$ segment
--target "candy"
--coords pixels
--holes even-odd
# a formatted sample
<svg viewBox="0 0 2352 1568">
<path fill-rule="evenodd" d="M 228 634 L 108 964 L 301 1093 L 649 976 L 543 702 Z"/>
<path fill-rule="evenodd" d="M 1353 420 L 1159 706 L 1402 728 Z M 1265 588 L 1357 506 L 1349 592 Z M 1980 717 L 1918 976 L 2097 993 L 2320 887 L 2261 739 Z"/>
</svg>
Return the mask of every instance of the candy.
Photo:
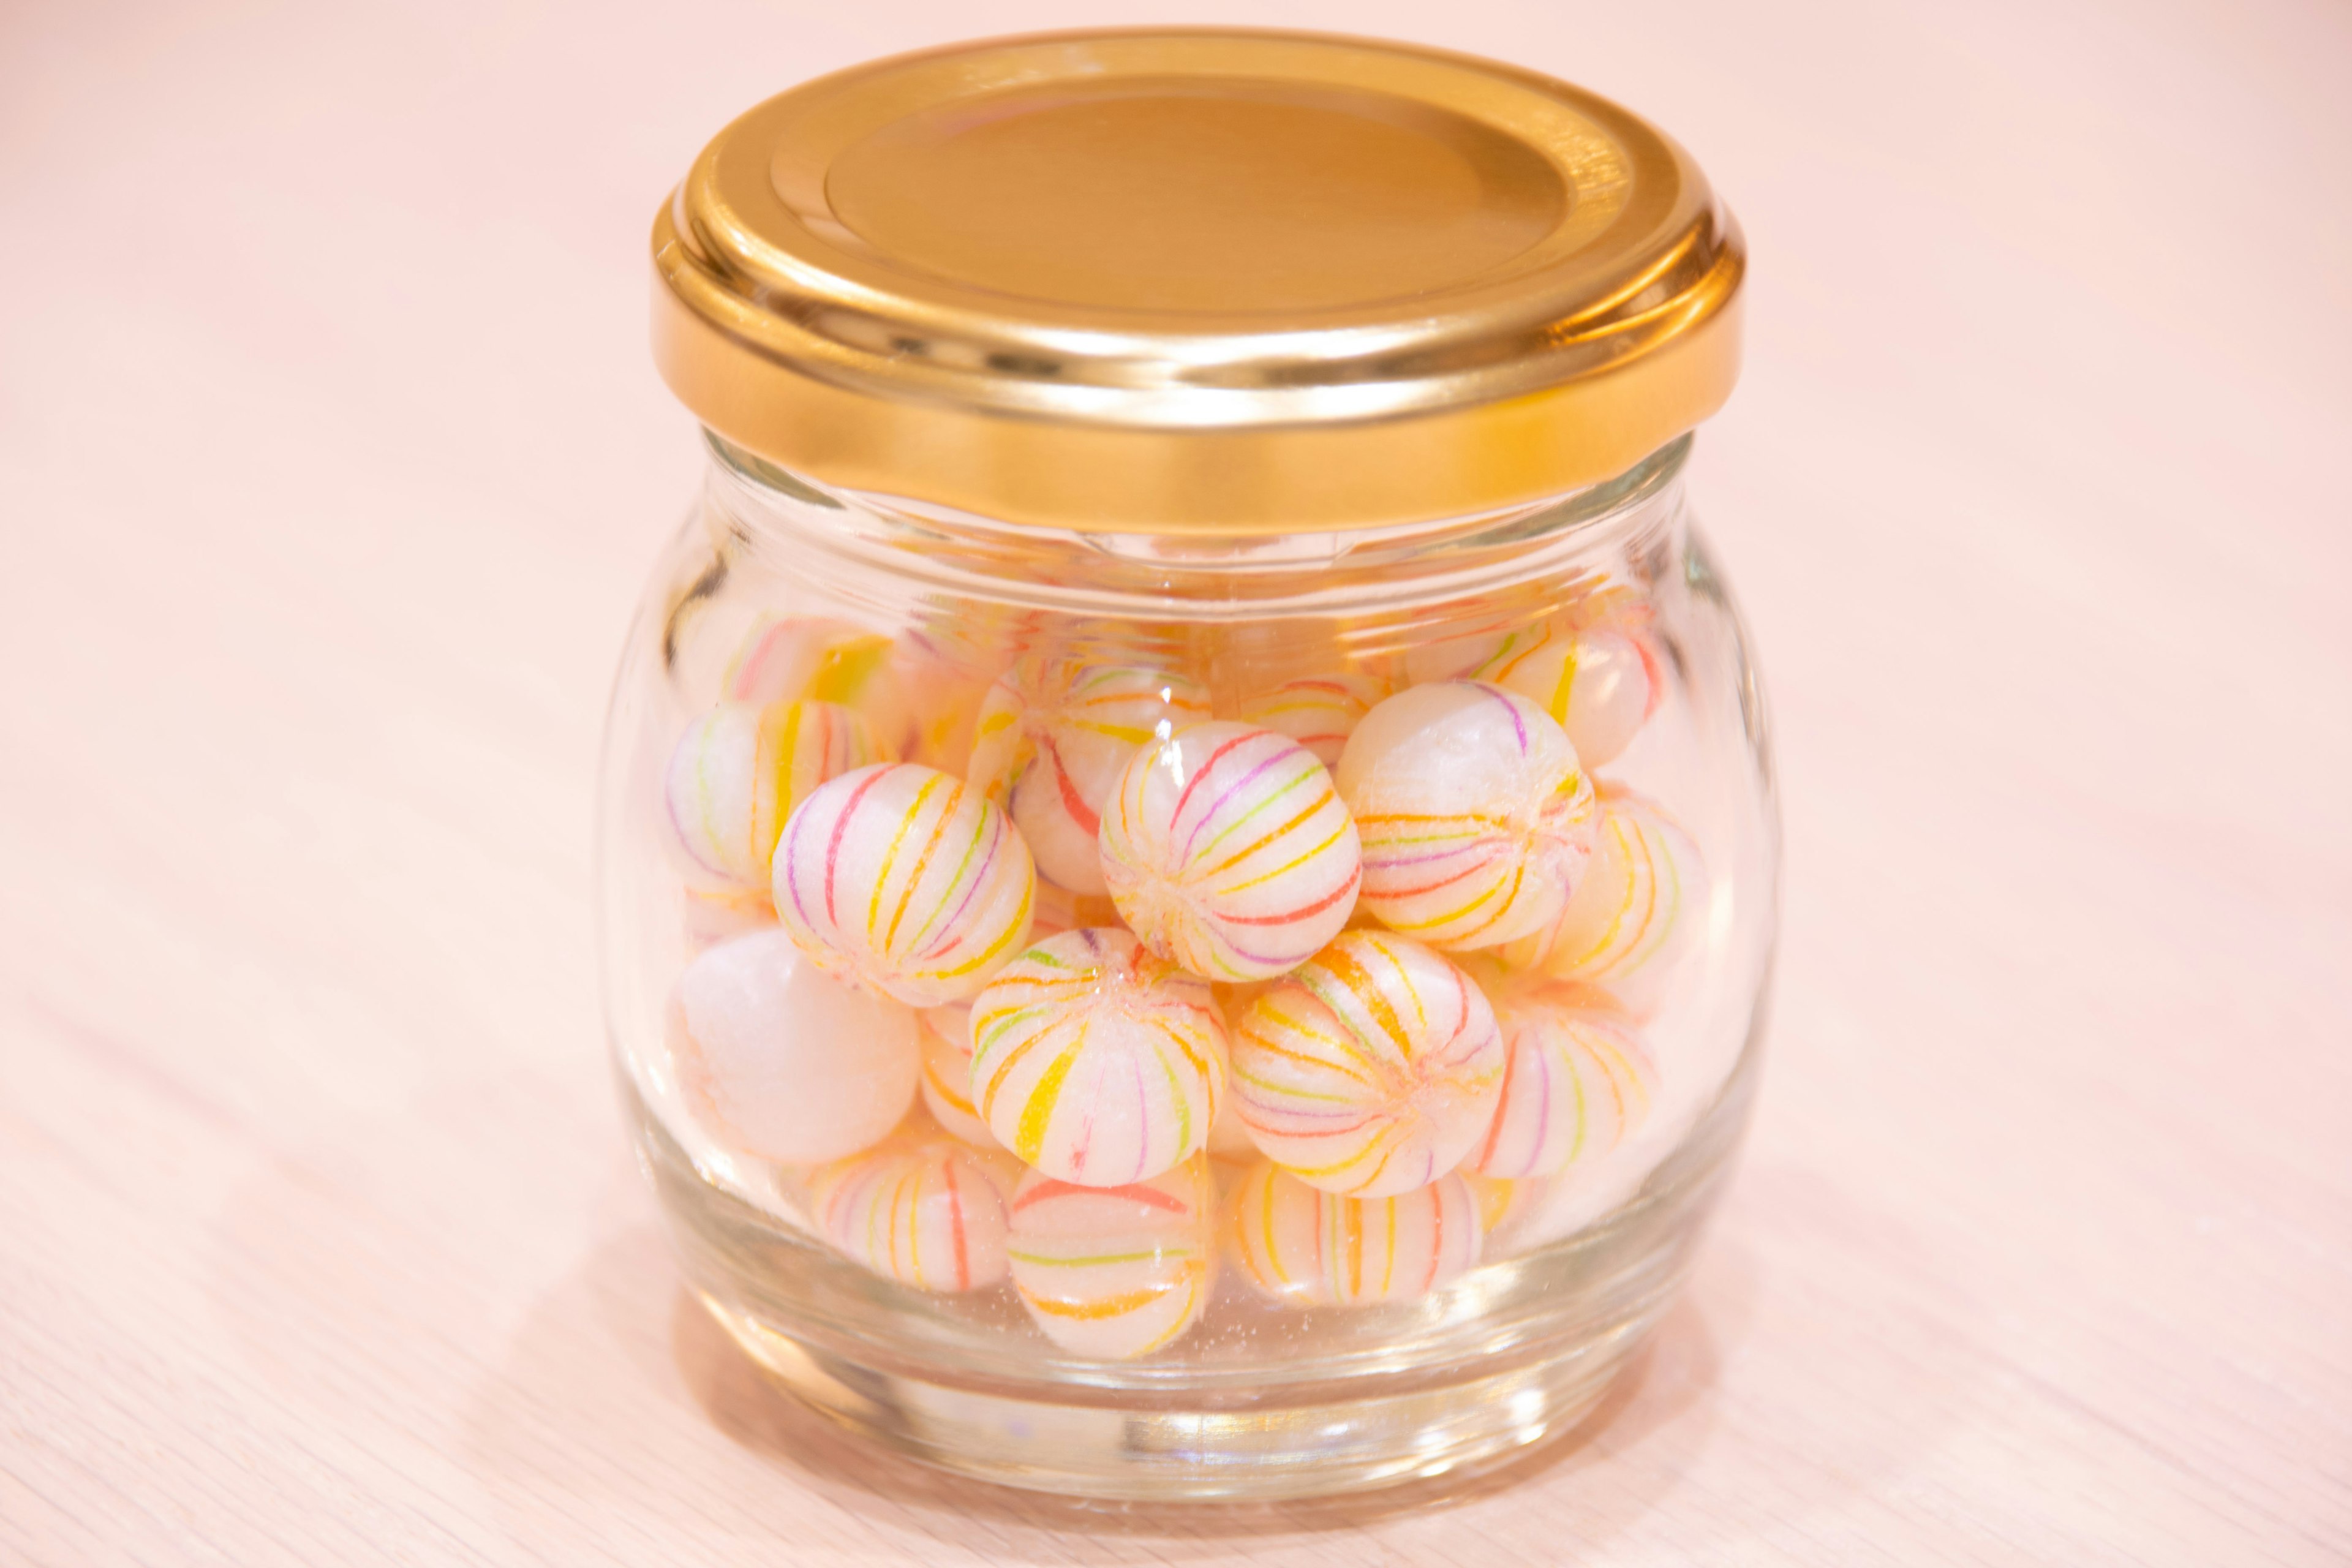
<svg viewBox="0 0 2352 1568">
<path fill-rule="evenodd" d="M 722 692 L 728 700 L 762 705 L 812 699 L 844 705 L 860 705 L 886 696 L 892 640 L 845 622 L 813 616 L 763 617 L 754 625 L 722 676 Z"/>
<path fill-rule="evenodd" d="M 1013 1197 L 1009 1257 L 1013 1285 L 1034 1321 L 1057 1345 L 1074 1353 L 1098 1359 L 1131 1359 L 1160 1350 L 1181 1335 L 1198 1319 L 1209 1294 L 1214 1216 L 1213 1187 L 1205 1159 L 1194 1157 L 1144 1182 L 1112 1187 L 1078 1185 L 1032 1172 L 1023 1178 Z"/>
<path fill-rule="evenodd" d="M 972 1005 L 972 1101 L 999 1141 L 1045 1174 L 1081 1184 L 1110 1186 L 1147 1180 L 1202 1150 L 1225 1089 L 1225 1033 L 1206 984 L 1150 953 L 1126 931 L 1087 929 L 1055 936 L 1031 948 L 999 973 Z"/>
<path fill-rule="evenodd" d="M 973 1147 L 915 1119 L 884 1144 L 813 1172 L 807 1183 L 811 1209 L 820 1233 L 839 1251 L 879 1275 L 919 1289 L 958 1293 L 997 1284 L 1006 1275 L 1010 1203 L 1021 1169 L 1009 1155 Z"/>
<path fill-rule="evenodd" d="M 778 836 L 794 806 L 819 784 L 843 773 L 883 760 L 885 755 L 862 717 L 846 709 L 816 700 L 759 705 L 724 701 L 688 727 L 673 752 L 665 779 L 666 805 L 676 845 L 684 853 L 697 883 L 755 889 L 768 886 Z"/>
<path fill-rule="evenodd" d="M 1362 904 L 1388 927 L 1435 946 L 1460 950 L 1496 945 L 1536 931 L 1558 914 L 1590 858 L 1598 826 L 1595 793 L 1562 729 L 1526 698 L 1483 682 L 1447 682 L 1411 689 L 1372 709 L 1350 738 L 1337 771 L 1338 786 L 1362 835 Z"/>
<path fill-rule="evenodd" d="M 925 1105 L 940 1127 L 962 1141 L 988 1150 L 1003 1147 L 971 1101 L 971 1005 L 956 1004 L 921 1010 L 917 1016 L 920 1039 L 922 1068 L 919 1089 Z"/>
<path fill-rule="evenodd" d="M 894 646 L 888 668 L 897 689 L 902 694 L 907 724 L 901 752 L 903 758 L 961 776 L 968 768 L 978 712 L 1003 665 L 991 659 L 982 668 L 961 661 L 962 646 L 929 632 L 907 633 Z"/>
<path fill-rule="evenodd" d="M 775 853 L 773 895 L 779 920 L 795 942 L 824 965 L 866 987 L 919 1007 L 971 998 L 1024 940 L 1030 922 L 1035 879 L 1028 852 L 1002 813 L 954 778 L 920 765 L 899 763 L 862 768 L 821 784 L 793 813 Z"/>
<path fill-rule="evenodd" d="M 1101 894 L 1080 894 L 1042 879 L 1038 881 L 1032 931 L 1033 940 L 1087 927 L 1110 928 L 1122 923 L 1115 904 L 1108 896 Z"/>
<path fill-rule="evenodd" d="M 1476 1205 L 1483 1237 L 1490 1239 L 1516 1215 L 1526 1211 L 1549 1186 L 1547 1183 L 1531 1180 L 1510 1180 L 1484 1175 L 1465 1168 L 1454 1173 L 1467 1186 Z"/>
<path fill-rule="evenodd" d="M 1283 974 L 1316 952 L 1342 928 L 1353 908 L 1360 875 L 1358 832 L 1322 764 L 1298 743 L 1276 732 L 1232 722 L 1198 724 L 1136 752 L 1105 809 L 1100 834 L 1101 869 L 1120 914 L 1152 951 L 1206 978 L 1241 982 Z"/>
<path fill-rule="evenodd" d="M 1076 892 L 1100 895 L 1106 891 L 1097 847 L 1100 811 L 1137 746 L 1209 718 L 1206 696 L 1186 678 L 1156 668 L 1087 664 L 1069 658 L 1031 658 L 992 688 L 979 714 L 968 777 L 1009 811 L 1046 879 Z"/>
<path fill-rule="evenodd" d="M 1336 674 L 1291 679 L 1241 703 L 1236 715 L 1242 721 L 1290 737 L 1314 754 L 1327 767 L 1335 766 L 1350 734 L 1370 709 L 1394 693 L 1392 682 L 1370 674 Z"/>
<path fill-rule="evenodd" d="M 1485 1132 L 1501 1090 L 1505 1057 L 1496 1022 L 1486 998 L 1460 968 L 1418 943 L 1382 932 L 1348 931 L 1287 978 L 1272 984 L 1250 1004 L 1232 1040 L 1233 1072 L 1241 1117 L 1252 1139 L 1267 1155 L 1314 1186 L 1355 1196 L 1385 1196 L 1426 1185 L 1454 1167 Z"/>
<path fill-rule="evenodd" d="M 1559 982 L 1526 988 L 1506 988 L 1494 1002 L 1508 1055 L 1500 1103 L 1486 1135 L 1465 1161 L 1464 1168 L 1488 1176 L 1514 1179 L 1557 1174 L 1580 1160 L 1598 1157 L 1615 1148 L 1646 1117 L 1659 1080 L 1655 1065 L 1633 1027 L 1603 993 Z"/>
<path fill-rule="evenodd" d="M 1706 896 L 1706 871 L 1696 843 L 1661 806 L 1612 785 L 1600 795 L 1600 826 L 1594 858 L 1558 915 L 1544 927 L 1498 950 L 1500 958 L 1516 967 L 1537 970 L 1559 977 L 1614 984 L 1666 963 L 1692 939 Z"/>
<path fill-rule="evenodd" d="M 1382 1198 L 1351 1198 L 1318 1189 L 1270 1163 L 1260 1163 L 1244 1176 L 1230 1199 L 1228 1239 L 1244 1275 L 1264 1294 L 1296 1306 L 1351 1306 L 1413 1300 L 1450 1282 L 1476 1265 L 1481 1251 L 1483 1229 L 1477 1200 L 1461 1176 L 1449 1174 L 1414 1191 Z"/>
<path fill-rule="evenodd" d="M 783 1164 L 836 1160 L 877 1142 L 903 1119 L 916 1094 L 919 1056 L 915 1016 L 898 1003 L 851 989 L 820 970 L 780 931 L 770 929 L 719 943 L 691 961 L 678 981 L 677 996 L 684 1026 L 676 1067 L 682 1099 L 713 1138 L 732 1151 Z"/>
<path fill-rule="evenodd" d="M 1577 631 L 1549 622 L 1506 639 L 1494 654 L 1469 672 L 1466 679 L 1493 682 L 1529 699 L 1564 728 L 1583 767 L 1594 768 L 1615 758 L 1625 749 L 1656 705 L 1663 689 L 1643 644 L 1622 630 L 1603 626 Z"/>
</svg>

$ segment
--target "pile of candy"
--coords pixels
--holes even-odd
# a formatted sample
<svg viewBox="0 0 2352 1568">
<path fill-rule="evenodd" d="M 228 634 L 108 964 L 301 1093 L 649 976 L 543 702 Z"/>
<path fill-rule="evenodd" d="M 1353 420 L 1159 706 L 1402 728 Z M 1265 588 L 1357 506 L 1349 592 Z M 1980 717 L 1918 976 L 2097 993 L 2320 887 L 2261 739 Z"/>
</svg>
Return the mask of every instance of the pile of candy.
<svg viewBox="0 0 2352 1568">
<path fill-rule="evenodd" d="M 954 1293 L 1009 1284 L 1041 1331 L 1071 1355 L 1129 1359 L 1169 1346 L 1202 1317 L 1222 1265 L 1276 1303 L 1320 1309 L 1413 1299 L 1465 1274 L 1530 1184 L 1559 1180 L 1630 1136 L 1661 1087 L 1642 1026 L 1694 929 L 1705 876 L 1694 841 L 1661 806 L 1590 773 L 1625 751 L 1660 700 L 1662 668 L 1641 617 L 1619 608 L 1429 644 L 1401 658 L 1292 676 L 1213 705 L 1205 677 L 1076 631 L 976 674 L 970 650 L 803 616 L 758 626 L 726 673 L 722 700 L 677 742 L 663 790 L 698 947 L 675 990 L 668 1042 L 681 1099 L 703 1134 L 734 1153 L 772 1163 L 803 1201 L 810 1227 L 856 1263 L 912 1288 Z"/>
</svg>

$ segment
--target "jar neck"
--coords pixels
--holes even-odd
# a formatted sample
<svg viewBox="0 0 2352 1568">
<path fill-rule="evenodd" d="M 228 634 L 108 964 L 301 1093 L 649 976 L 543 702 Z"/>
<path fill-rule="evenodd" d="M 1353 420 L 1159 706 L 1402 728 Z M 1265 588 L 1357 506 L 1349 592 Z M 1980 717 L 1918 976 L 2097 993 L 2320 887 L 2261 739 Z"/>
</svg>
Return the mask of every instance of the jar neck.
<svg viewBox="0 0 2352 1568">
<path fill-rule="evenodd" d="M 900 499 L 826 489 L 706 432 L 710 454 L 705 512 L 720 551 L 751 567 L 783 569 L 823 592 L 853 598 L 856 584 L 883 576 L 926 595 L 1090 617 L 1181 616 L 1192 622 L 1344 615 L 1412 622 L 1418 609 L 1511 590 L 1533 581 L 1619 572 L 1664 552 L 1681 527 L 1684 471 L 1693 438 L 1685 434 L 1613 479 L 1502 511 L 1377 528 L 1291 534 L 1147 533 L 1040 528 L 937 509 Z"/>
</svg>

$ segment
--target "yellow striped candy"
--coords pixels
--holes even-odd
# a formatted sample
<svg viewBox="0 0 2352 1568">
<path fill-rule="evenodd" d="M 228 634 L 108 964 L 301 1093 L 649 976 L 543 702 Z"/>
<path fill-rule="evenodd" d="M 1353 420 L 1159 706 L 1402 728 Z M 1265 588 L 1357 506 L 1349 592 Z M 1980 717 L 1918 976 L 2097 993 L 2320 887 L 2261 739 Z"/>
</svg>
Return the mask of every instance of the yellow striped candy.
<svg viewBox="0 0 2352 1568">
<path fill-rule="evenodd" d="M 920 1008 L 973 997 L 1025 940 L 1031 919 L 1035 878 L 1027 850 L 1001 811 L 947 773 L 900 763 L 858 769 L 819 785 L 791 816 L 774 856 L 773 898 L 780 924 L 818 962 L 867 987 Z"/>
<path fill-rule="evenodd" d="M 1356 1196 L 1385 1196 L 1427 1185 L 1455 1167 L 1487 1128 L 1501 1089 L 1505 1056 L 1494 1014 L 1485 994 L 1463 970 L 1425 947 L 1389 933 L 1348 931 L 1290 976 L 1274 983 L 1250 1003 L 1232 1040 L 1233 1085 L 1248 1135 L 1269 1157 L 1314 1186 Z"/>
<path fill-rule="evenodd" d="M 1499 950 L 1498 956 L 1515 967 L 1542 972 L 1558 978 L 1614 984 L 1667 964 L 1695 935 L 1706 900 L 1706 873 L 1696 843 L 1661 806 L 1629 792 L 1612 787 L 1601 792 L 1596 855 L 1558 915 L 1543 927 Z"/>
<path fill-rule="evenodd" d="M 809 699 L 857 707 L 881 697 L 889 678 L 892 639 L 840 620 L 811 616 L 762 617 L 754 624 L 722 676 L 722 692 L 728 700 L 763 705 Z"/>
<path fill-rule="evenodd" d="M 686 858 L 690 879 L 707 886 L 759 889 L 769 885 L 778 836 L 793 809 L 818 785 L 842 773 L 887 759 L 863 718 L 850 710 L 816 700 L 759 705 L 724 701 L 688 727 L 673 752 L 665 778 L 665 805 L 674 843 Z"/>
<path fill-rule="evenodd" d="M 993 686 L 977 719 L 968 778 L 1010 812 L 1045 879 L 1080 894 L 1106 893 L 1097 847 L 1101 810 L 1136 747 L 1209 718 L 1206 696 L 1190 679 L 1159 668 L 1087 663 L 1069 658 L 1031 658 Z"/>
<path fill-rule="evenodd" d="M 1151 1353 L 1172 1342 L 1198 1320 L 1208 1298 L 1212 1271 L 1214 1214 L 1213 1186 L 1204 1158 L 1196 1156 L 1146 1181 L 1112 1187 L 1079 1185 L 1030 1172 L 1013 1193 L 1008 1250 L 1013 1282 L 1033 1321 L 1062 1349 L 1089 1358 L 1123 1361 Z"/>
<path fill-rule="evenodd" d="M 1198 724 L 1136 752 L 1105 809 L 1100 834 L 1101 867 L 1118 912 L 1147 945 L 1196 974 L 1222 982 L 1247 982 L 1285 973 L 1313 954 L 1343 927 L 1354 907 L 1360 873 L 1358 832 L 1322 764 L 1299 743 L 1274 731 L 1236 723 Z"/>
<path fill-rule="evenodd" d="M 1580 1160 L 1594 1159 L 1613 1150 L 1645 1119 L 1657 1089 L 1657 1066 L 1632 1024 L 1602 992 L 1561 982 L 1507 990 L 1494 1003 L 1508 1055 L 1500 1104 L 1486 1135 L 1464 1163 L 1465 1170 L 1510 1180 L 1557 1174 Z"/>
<path fill-rule="evenodd" d="M 1295 1306 L 1351 1306 L 1412 1300 L 1455 1279 L 1477 1265 L 1484 1233 L 1477 1201 L 1462 1177 L 1451 1174 L 1412 1192 L 1382 1198 L 1351 1198 L 1317 1189 L 1268 1162 L 1251 1168 L 1234 1192 L 1227 1215 L 1228 1243 L 1244 1274 L 1260 1292 Z"/>
<path fill-rule="evenodd" d="M 1202 1151 L 1225 1088 L 1225 1032 L 1206 984 L 1153 955 L 1125 931 L 1087 929 L 1060 934 L 1031 948 L 1000 972 L 972 1005 L 972 1102 L 997 1138 L 1029 1164 L 1057 1179 L 1086 1185 L 1114 1186 L 1147 1180 Z"/>
<path fill-rule="evenodd" d="M 1563 730 L 1525 697 L 1486 683 L 1458 681 L 1412 688 L 1372 709 L 1352 735 L 1339 764 L 1336 783 L 1362 835 L 1362 905 L 1389 928 L 1439 948 L 1464 950 L 1500 945 L 1536 930 L 1556 917 L 1591 857 L 1597 826 L 1596 794 Z"/>
<path fill-rule="evenodd" d="M 878 1146 L 813 1172 L 808 1180 L 809 1205 L 817 1229 L 837 1250 L 876 1273 L 918 1289 L 957 1293 L 988 1287 L 1005 1278 L 1012 1194 L 1020 1175 L 1019 1163 L 1002 1152 L 979 1150 L 927 1124 L 919 1116 Z"/>
</svg>

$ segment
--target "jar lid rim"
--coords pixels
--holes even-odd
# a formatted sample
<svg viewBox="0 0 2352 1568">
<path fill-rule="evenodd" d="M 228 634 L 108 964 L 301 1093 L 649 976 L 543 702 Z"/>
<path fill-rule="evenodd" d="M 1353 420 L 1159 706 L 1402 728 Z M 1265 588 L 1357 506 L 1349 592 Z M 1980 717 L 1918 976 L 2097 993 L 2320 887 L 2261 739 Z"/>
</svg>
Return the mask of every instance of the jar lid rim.
<svg viewBox="0 0 2352 1568">
<path fill-rule="evenodd" d="M 1742 238 L 1688 154 L 1637 116 L 1582 89 L 1516 68 L 1420 47 L 1319 34 L 1155 27 L 986 40 L 881 60 L 801 85 L 751 110 L 712 140 L 654 223 L 655 353 L 665 379 L 703 423 L 732 442 L 833 486 L 899 494 L 1010 521 L 1081 529 L 1269 531 L 1377 525 L 1538 500 L 1621 473 L 1721 406 L 1737 374 Z"/>
</svg>

